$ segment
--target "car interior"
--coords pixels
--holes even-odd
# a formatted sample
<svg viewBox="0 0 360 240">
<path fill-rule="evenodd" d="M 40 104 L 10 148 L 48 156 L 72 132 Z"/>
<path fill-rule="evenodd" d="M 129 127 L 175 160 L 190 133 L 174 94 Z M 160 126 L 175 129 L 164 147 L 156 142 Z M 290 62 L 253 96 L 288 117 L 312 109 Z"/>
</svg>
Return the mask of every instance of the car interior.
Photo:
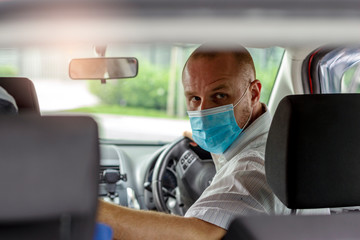
<svg viewBox="0 0 360 240">
<path fill-rule="evenodd" d="M 360 233 L 357 224 L 360 202 L 358 186 L 358 142 L 360 134 L 357 126 L 360 116 L 356 110 L 359 104 L 360 82 L 360 53 L 358 29 L 360 25 L 358 3 L 353 0 L 323 2 L 319 0 L 302 3 L 286 0 L 277 1 L 253 0 L 200 1 L 88 0 L 56 1 L 34 0 L 0 1 L 0 86 L 15 98 L 19 111 L 17 116 L 0 116 L 1 185 L 3 194 L 0 210 L 0 239 L 90 239 L 94 236 L 98 198 L 133 209 L 156 211 L 182 216 L 210 184 L 216 170 L 210 154 L 182 134 L 189 125 L 181 83 L 181 70 L 188 56 L 199 45 L 206 42 L 215 42 L 221 47 L 229 47 L 234 42 L 244 45 L 255 58 L 258 78 L 263 82 L 263 99 L 273 117 L 265 154 L 266 179 L 276 195 L 293 213 L 288 216 L 240 216 L 233 221 L 224 239 L 359 239 Z M 119 112 L 122 107 L 131 107 L 134 102 L 139 105 L 153 104 L 167 117 Z M 331 216 L 297 216 L 296 209 L 330 208 Z M 118 110 L 99 111 L 117 91 L 119 95 L 110 105 Z M 92 112 L 83 108 L 91 106 L 94 101 L 98 108 Z M 162 76 L 167 80 L 161 86 L 152 79 L 162 81 Z M 270 74 L 274 78 L 267 84 Z M 161 63 L 160 67 L 150 64 Z"/>
</svg>

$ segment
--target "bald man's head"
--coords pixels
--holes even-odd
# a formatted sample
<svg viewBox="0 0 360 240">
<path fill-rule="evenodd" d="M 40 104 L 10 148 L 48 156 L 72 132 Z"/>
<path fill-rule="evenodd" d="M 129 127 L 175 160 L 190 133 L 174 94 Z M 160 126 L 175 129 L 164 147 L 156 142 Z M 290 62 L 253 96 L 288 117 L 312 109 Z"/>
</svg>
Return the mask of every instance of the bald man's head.
<svg viewBox="0 0 360 240">
<path fill-rule="evenodd" d="M 231 48 L 215 48 L 210 45 L 202 45 L 193 52 L 185 65 L 183 72 L 182 80 L 187 107 L 188 111 L 196 111 L 209 109 L 230 104 L 236 105 L 234 112 L 235 118 L 238 126 L 244 127 L 248 121 L 249 123 L 261 114 L 262 110 L 260 100 L 261 82 L 255 78 L 255 70 L 252 58 L 248 51 L 243 46 L 231 46 Z"/>
<path fill-rule="evenodd" d="M 186 68 L 189 62 L 200 59 L 200 58 L 213 59 L 222 55 L 232 55 L 234 58 L 234 68 L 235 68 L 242 72 L 243 75 L 248 75 L 248 77 L 245 76 L 244 83 L 250 82 L 256 78 L 256 73 L 254 63 L 252 58 L 249 52 L 242 46 L 237 44 L 224 48 L 220 48 L 217 46 L 210 44 L 203 44 L 194 51 L 190 56 L 183 69 L 183 75 Z"/>
</svg>

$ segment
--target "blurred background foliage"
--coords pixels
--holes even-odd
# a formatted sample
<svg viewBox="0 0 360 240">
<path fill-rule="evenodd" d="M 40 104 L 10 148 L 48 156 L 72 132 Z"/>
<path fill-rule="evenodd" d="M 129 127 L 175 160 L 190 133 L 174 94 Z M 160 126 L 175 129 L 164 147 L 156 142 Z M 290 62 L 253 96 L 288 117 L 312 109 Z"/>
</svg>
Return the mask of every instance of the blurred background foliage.
<svg viewBox="0 0 360 240">
<path fill-rule="evenodd" d="M 102 104 L 127 106 L 130 107 L 136 107 L 162 110 L 166 110 L 168 88 L 169 70 L 152 64 L 145 60 L 139 60 L 139 71 L 137 77 L 133 79 L 110 80 L 105 84 L 101 84 L 97 81 L 89 81 L 89 90 L 100 99 Z"/>
<path fill-rule="evenodd" d="M 0 66 L 0 76 L 7 77 L 12 77 L 17 75 L 18 71 L 16 68 L 16 67 L 8 65 L 4 65 Z"/>
</svg>

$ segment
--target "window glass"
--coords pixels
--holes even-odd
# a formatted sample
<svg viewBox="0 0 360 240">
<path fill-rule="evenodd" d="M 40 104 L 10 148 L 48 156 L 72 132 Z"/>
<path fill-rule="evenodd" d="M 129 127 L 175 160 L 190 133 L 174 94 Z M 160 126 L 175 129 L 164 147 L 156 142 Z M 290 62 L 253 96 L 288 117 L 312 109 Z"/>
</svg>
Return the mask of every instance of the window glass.
<svg viewBox="0 0 360 240">
<path fill-rule="evenodd" d="M 252 48 L 248 49 L 252 56 L 253 57 L 256 70 L 257 79 L 262 83 L 261 97 L 260 101 L 267 104 L 269 100 L 272 89 L 284 54 L 284 49 L 279 47 L 273 47 L 271 48 L 262 49 L 258 48 Z"/>
<path fill-rule="evenodd" d="M 327 54 L 320 60 L 319 65 L 319 77 L 321 88 L 321 93 L 354 93 L 359 91 L 358 82 L 359 71 L 358 68 L 360 61 L 360 47 L 347 47 L 345 48 L 337 48 Z"/>
<path fill-rule="evenodd" d="M 186 108 L 181 81 L 181 74 L 184 63 L 190 54 L 199 45 L 179 44 L 175 45 L 165 44 L 109 45 L 106 52 L 106 57 L 136 57 L 139 61 L 139 72 L 136 78 L 116 80 L 108 80 L 105 85 L 96 80 L 83 81 L 79 80 L 71 80 L 68 75 L 68 64 L 72 58 L 79 58 L 96 57 L 93 46 L 89 45 L 63 46 L 41 46 L 17 48 L 0 49 L 0 76 L 16 76 L 27 77 L 33 81 L 36 89 L 42 114 L 90 114 L 98 122 L 101 138 L 141 141 L 171 141 L 180 136 L 184 130 L 190 130 L 190 126 L 186 112 Z M 262 83 L 262 90 L 261 101 L 267 103 L 281 62 L 284 51 L 282 48 L 275 47 L 263 49 L 248 48 L 253 57 L 258 78 Z"/>
<path fill-rule="evenodd" d="M 358 63 L 357 63 L 346 71 L 345 72 L 342 78 L 341 92 L 344 93 L 360 93 L 360 64 Z"/>
</svg>

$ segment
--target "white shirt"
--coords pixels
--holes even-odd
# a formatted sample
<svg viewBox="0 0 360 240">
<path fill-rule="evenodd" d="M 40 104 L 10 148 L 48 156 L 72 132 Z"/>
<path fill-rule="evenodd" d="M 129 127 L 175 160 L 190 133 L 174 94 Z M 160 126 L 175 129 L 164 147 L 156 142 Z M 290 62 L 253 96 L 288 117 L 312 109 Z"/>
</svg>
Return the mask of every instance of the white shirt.
<svg viewBox="0 0 360 240">
<path fill-rule="evenodd" d="M 281 202 L 274 194 L 266 181 L 265 173 L 264 158 L 266 141 L 271 121 L 271 115 L 264 105 L 266 112 L 254 121 L 249 127 L 245 129 L 228 149 L 221 155 L 212 154 L 215 165 L 217 171 L 210 186 L 206 189 L 200 197 L 189 209 L 186 213 L 184 217 L 195 217 L 211 223 L 227 230 L 231 221 L 235 216 L 240 215 L 277 214 L 290 214 L 291 210 L 287 208 Z M 298 210 L 296 214 L 330 214 L 330 209 L 313 209 L 311 210 Z"/>
</svg>

